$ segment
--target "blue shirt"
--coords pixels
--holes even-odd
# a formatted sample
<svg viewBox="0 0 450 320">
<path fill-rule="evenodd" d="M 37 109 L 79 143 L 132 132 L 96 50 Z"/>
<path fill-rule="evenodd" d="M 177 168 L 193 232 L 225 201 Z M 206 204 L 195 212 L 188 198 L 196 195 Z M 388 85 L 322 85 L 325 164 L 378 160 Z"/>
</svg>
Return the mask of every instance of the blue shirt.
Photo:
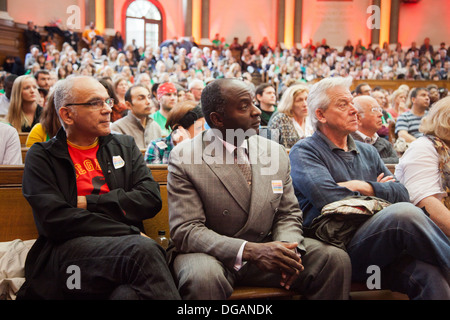
<svg viewBox="0 0 450 320">
<path fill-rule="evenodd" d="M 386 176 L 393 175 L 384 164 L 375 148 L 372 146 L 352 139 L 349 134 L 348 139 L 349 152 L 344 151 L 333 144 L 327 137 L 318 130 L 312 136 L 301 140 L 292 147 L 289 155 L 291 163 L 291 173 L 295 193 L 304 216 L 304 226 L 308 227 L 314 218 L 320 215 L 322 208 L 327 204 L 344 199 L 349 196 L 361 195 L 359 193 L 340 186 L 336 183 L 354 180 L 360 180 L 368 182 L 373 187 L 375 196 L 393 203 L 400 202 L 409 202 L 409 195 L 407 189 L 401 184 L 397 182 L 379 183 L 376 178 L 383 172 Z"/>
<path fill-rule="evenodd" d="M 420 132 L 419 129 L 423 116 L 421 117 L 415 115 L 410 111 L 408 111 L 403 113 L 398 117 L 395 128 L 395 132 L 397 135 L 400 130 L 406 130 L 408 133 L 416 138 L 423 136 L 423 133 Z"/>
</svg>

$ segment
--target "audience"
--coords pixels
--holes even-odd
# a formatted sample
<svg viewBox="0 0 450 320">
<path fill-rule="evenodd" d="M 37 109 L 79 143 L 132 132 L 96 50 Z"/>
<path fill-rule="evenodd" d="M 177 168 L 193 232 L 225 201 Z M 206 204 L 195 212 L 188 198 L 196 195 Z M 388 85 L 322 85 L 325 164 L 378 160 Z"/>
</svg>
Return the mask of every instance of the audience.
<svg viewBox="0 0 450 320">
<path fill-rule="evenodd" d="M 406 143 L 410 143 L 421 136 L 423 135 L 419 130 L 420 123 L 423 117 L 426 113 L 430 105 L 430 100 L 428 92 L 425 88 L 419 88 L 414 88 L 411 92 L 411 98 L 412 106 L 411 110 L 403 113 L 399 116 L 396 122 L 395 132 L 399 138 L 403 138 L 406 142 Z"/>
<path fill-rule="evenodd" d="M 35 78 L 29 75 L 24 75 L 18 77 L 14 82 L 12 89 L 9 109 L 7 117 L 7 121 L 19 132 L 30 132 L 33 126 L 38 123 L 43 109 L 37 102 L 39 95 L 37 84 Z"/>
<path fill-rule="evenodd" d="M 448 237 L 450 237 L 450 151 L 450 97 L 447 97 L 434 104 L 430 111 L 424 118 L 419 129 L 424 135 L 413 142 L 400 160 L 399 164 L 396 168 L 396 175 L 400 182 L 404 184 L 408 190 L 411 202 L 429 214 L 431 219 L 435 222 Z"/>
<path fill-rule="evenodd" d="M 391 101 L 390 102 L 390 106 L 387 110 L 387 111 L 393 118 L 396 121 L 399 115 L 409 110 L 406 106 L 406 102 L 409 90 L 401 88 L 398 88 L 398 89 L 394 91 L 390 97 Z"/>
<path fill-rule="evenodd" d="M 368 266 L 375 265 L 382 269 L 381 286 L 408 294 L 409 299 L 450 299 L 449 277 L 450 273 L 450 241 L 427 215 L 410 203 L 407 189 L 392 176 L 373 147 L 352 139 L 350 134 L 358 129 L 357 109 L 353 106 L 353 98 L 349 89 L 352 79 L 336 77 L 322 80 L 314 85 L 309 92 L 308 103 L 313 123 L 317 130 L 314 135 L 298 142 L 289 153 L 292 169 L 291 175 L 295 192 L 304 215 L 304 226 L 308 228 L 307 235 L 335 245 L 348 253 L 352 262 L 352 281 L 366 281 Z"/>
<path fill-rule="evenodd" d="M 21 165 L 23 164 L 22 160 L 21 145 L 19 137 L 17 130 L 8 124 L 0 121 L 0 137 L 1 135 L 0 144 L 0 165 Z"/>
<path fill-rule="evenodd" d="M 200 136 L 179 145 L 173 150 L 169 163 L 168 186 L 169 220 L 172 238 L 175 244 L 173 258 L 173 273 L 177 281 L 182 298 L 188 300 L 228 299 L 236 285 L 283 287 L 287 289 L 295 288 L 311 299 L 348 299 L 350 272 L 349 260 L 344 253 L 333 247 L 312 239 L 304 238 L 302 230 L 302 215 L 295 197 L 289 170 L 289 160 L 285 151 L 280 145 L 257 135 L 261 112 L 253 103 L 253 94 L 245 83 L 236 79 L 220 79 L 206 86 L 201 99 L 202 109 L 210 129 Z M 262 164 L 272 157 L 276 158 L 277 168 L 269 174 L 265 173 Z M 272 192 L 276 180 L 281 192 Z M 249 173 L 250 160 L 255 164 Z"/>
<path fill-rule="evenodd" d="M 261 126 L 267 126 L 269 122 L 270 118 L 277 110 L 276 104 L 277 102 L 277 98 L 275 89 L 272 84 L 267 83 L 259 85 L 256 89 L 255 94 L 255 98 L 257 102 L 257 106 L 261 111 Z"/>
<path fill-rule="evenodd" d="M 199 79 L 195 79 L 191 81 L 188 87 L 189 92 L 193 95 L 194 100 L 197 104 L 200 103 L 201 95 L 205 85 L 203 81 Z"/>
<path fill-rule="evenodd" d="M 178 100 L 177 90 L 174 84 L 169 82 L 165 82 L 158 86 L 157 93 L 157 99 L 159 103 L 159 110 L 151 115 L 152 117 L 161 128 L 163 138 L 166 137 L 170 134 L 171 130 L 170 128 L 166 126 L 167 118 L 169 114 L 173 107 L 177 104 Z"/>
<path fill-rule="evenodd" d="M 145 85 L 135 85 L 128 89 L 125 95 L 125 99 L 127 107 L 130 110 L 126 116 L 114 122 L 111 127 L 112 131 L 115 132 L 128 135 L 133 137 L 138 147 L 142 150 L 146 149 L 150 142 L 162 136 L 162 133 L 160 127 L 151 116 L 153 102 L 151 99 L 151 92 Z"/>
<path fill-rule="evenodd" d="M 54 95 L 52 91 L 49 96 L 47 101 L 47 105 L 44 109 L 40 117 L 40 122 L 34 125 L 27 137 L 26 143 L 26 147 L 30 148 L 34 143 L 39 142 L 44 142 L 49 140 L 56 135 L 58 131 L 61 127 L 61 123 L 55 109 L 54 100 Z"/>
<path fill-rule="evenodd" d="M 47 70 L 43 70 L 41 69 L 34 74 L 34 77 L 36 80 L 38 87 L 39 88 L 47 90 L 49 90 L 51 86 L 51 79 L 50 72 Z"/>
<path fill-rule="evenodd" d="M 278 112 L 271 117 L 267 127 L 271 133 L 271 139 L 277 141 L 286 148 L 289 149 L 299 140 L 313 134 L 313 129 L 309 120 L 307 103 L 308 89 L 305 85 L 300 84 L 290 86 L 284 93 L 280 102 L 278 105 Z"/>
<path fill-rule="evenodd" d="M 383 125 L 382 118 L 382 109 L 375 98 L 368 96 L 359 96 L 353 99 L 354 105 L 358 112 L 358 130 L 352 133 L 351 134 L 354 139 L 363 142 L 367 143 L 375 147 L 384 163 L 387 164 L 396 164 L 399 160 L 397 154 L 392 145 L 387 139 L 380 138 L 377 133 Z"/>
<path fill-rule="evenodd" d="M 55 107 L 64 127 L 58 133 L 56 137 L 47 142 L 35 144 L 27 153 L 23 178 L 23 194 L 33 210 L 39 235 L 27 257 L 25 265 L 25 282 L 17 294 L 17 299 L 161 299 L 166 300 L 179 299 L 179 295 L 166 262 L 166 254 L 163 248 L 144 234 L 142 221 L 154 217 L 161 209 L 161 198 L 158 184 L 154 181 L 132 137 L 110 134 L 109 120 L 112 104 L 105 88 L 94 77 L 76 76 L 59 82 L 54 90 Z M 75 265 L 81 269 L 80 289 L 68 291 L 67 282 L 71 274 L 65 272 L 70 265 Z"/>
<path fill-rule="evenodd" d="M 4 83 L 4 94 L 0 96 L 0 118 L 5 118 L 8 113 L 9 108 L 12 89 L 14 82 L 18 76 L 14 74 L 9 74 L 11 75 L 6 76 Z"/>
<path fill-rule="evenodd" d="M 448 90 L 434 85 L 423 88 L 419 85 L 410 88 L 404 84 L 392 90 L 379 87 L 370 88 L 367 80 L 447 80 L 450 60 L 444 45 L 434 51 L 428 38 L 420 48 L 414 44 L 408 49 L 373 48 L 360 42 L 354 46 L 349 41 L 342 52 L 328 45 L 325 38 L 314 46 L 312 42 L 302 48 L 282 49 L 279 44 L 270 45 L 265 37 L 256 49 L 249 36 L 242 46 L 236 37 L 230 47 L 223 37 L 217 38 L 217 48 L 200 49 L 190 41 L 172 41 L 161 48 L 138 48 L 135 44 L 127 45 L 118 33 L 113 46 L 108 48 L 92 23 L 83 36 L 89 47 L 78 51 L 73 42 L 63 44 L 61 50 L 57 50 L 54 43 L 47 43 L 43 52 L 41 43 L 35 43 L 28 48 L 25 64 L 28 76 L 11 75 L 5 68 L 4 83 L 5 94 L 0 96 L 0 118 L 4 116 L 11 126 L 1 124 L 0 154 L 9 144 L 7 137 L 11 137 L 15 150 L 7 152 L 13 156 L 0 155 L 1 164 L 21 164 L 22 160 L 17 132 L 29 132 L 26 147 L 53 139 L 62 125 L 54 106 L 53 87 L 71 75 L 86 75 L 99 81 L 107 91 L 112 106 L 110 114 L 112 132 L 132 136 L 138 148 L 146 151 L 145 160 L 148 164 L 167 164 L 172 150 L 183 141 L 192 139 L 207 126 L 202 112 L 201 97 L 206 84 L 220 78 L 239 78 L 254 95 L 254 101 L 261 113 L 261 128 L 272 133 L 270 138 L 288 149 L 292 148 L 293 184 L 305 218 L 305 231 L 310 232 L 313 217 L 319 210 L 314 201 L 314 185 L 306 192 L 310 178 L 330 194 L 328 202 L 344 200 L 344 195 L 361 197 L 372 193 L 359 189 L 363 184 L 359 180 L 367 181 L 376 196 L 394 203 L 391 207 L 410 212 L 411 208 L 395 203 L 406 201 L 405 190 L 389 176 L 389 171 L 374 158 L 373 148 L 351 140 L 358 140 L 374 146 L 384 164 L 396 164 L 405 149 L 409 147 L 396 169 L 396 176 L 409 192 L 410 202 L 423 210 L 432 219 L 421 222 L 431 231 L 416 255 L 409 254 L 399 260 L 406 269 L 426 270 L 430 275 L 419 278 L 418 286 L 423 285 L 422 293 L 424 298 L 446 297 L 448 286 L 435 287 L 431 284 L 423 284 L 431 278 L 440 280 L 438 273 L 446 268 L 435 261 L 436 255 L 423 253 L 429 246 L 428 240 L 441 241 L 433 222 L 448 236 L 450 232 L 448 197 L 448 146 Z M 339 176 L 333 184 L 322 184 L 323 175 L 310 175 L 301 172 L 315 163 L 307 154 L 304 159 L 296 159 L 308 142 L 333 138 L 338 131 L 347 133 L 349 150 L 328 144 L 338 156 L 346 159 L 355 154 L 362 158 L 370 158 L 369 171 L 359 175 L 354 167 L 349 171 L 350 176 L 340 175 L 332 170 L 327 175 Z M 325 78 L 349 77 L 361 83 L 355 87 L 352 111 L 348 118 L 356 118 L 358 129 L 349 133 L 355 125 L 353 120 L 339 122 L 338 127 L 328 135 L 321 131 L 327 128 L 322 110 L 328 110 L 326 101 L 310 97 L 311 86 Z M 399 256 L 390 247 L 381 263 L 376 256 L 374 263 L 379 263 L 390 279 L 394 279 L 389 287 L 407 293 L 412 298 L 419 298 L 419 291 L 414 293 L 414 285 L 407 286 L 395 268 L 385 267 L 386 263 Z M 359 278 L 368 259 L 362 252 L 367 245 L 352 245 L 350 252 L 355 280 Z M 367 232 L 362 226 L 351 240 L 352 244 Z M 376 250 L 384 249 L 385 243 L 376 243 Z M 386 186 L 394 188 L 391 195 L 387 195 Z M 389 124 L 395 127 L 395 132 L 389 132 Z M 372 177 L 377 173 L 384 173 L 384 177 Z M 388 221 L 387 225 L 396 221 L 395 217 Z M 35 28 L 31 22 L 30 36 Z M 333 189 L 340 197 L 334 198 Z M 373 227 L 373 231 L 385 230 Z M 415 241 L 411 248 L 419 246 Z M 316 133 L 316 127 L 322 128 Z"/>
<path fill-rule="evenodd" d="M 148 164 L 168 164 L 170 153 L 176 145 L 182 142 L 193 138 L 204 130 L 205 120 L 200 107 L 196 102 L 187 100 L 178 103 L 169 113 L 166 124 L 166 129 L 170 130 L 170 134 L 166 137 L 156 139 L 149 144 L 145 154 L 145 159 Z"/>
</svg>

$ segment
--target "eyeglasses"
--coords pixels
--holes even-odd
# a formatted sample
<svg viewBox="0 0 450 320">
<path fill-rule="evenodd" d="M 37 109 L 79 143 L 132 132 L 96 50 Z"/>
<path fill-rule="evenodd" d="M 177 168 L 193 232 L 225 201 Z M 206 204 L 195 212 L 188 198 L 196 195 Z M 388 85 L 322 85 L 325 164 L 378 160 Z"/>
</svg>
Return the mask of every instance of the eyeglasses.
<svg viewBox="0 0 450 320">
<path fill-rule="evenodd" d="M 374 107 L 372 109 L 371 107 L 371 112 L 374 113 L 378 113 L 376 112 L 382 113 L 383 109 L 382 108 Z"/>
<path fill-rule="evenodd" d="M 82 106 L 84 105 L 89 106 L 94 109 L 99 109 L 103 108 L 105 104 L 109 107 L 111 108 L 114 106 L 114 102 L 115 102 L 113 98 L 109 98 L 105 100 L 100 99 L 89 102 L 83 103 L 74 103 L 65 105 L 66 107 L 71 106 Z"/>
</svg>

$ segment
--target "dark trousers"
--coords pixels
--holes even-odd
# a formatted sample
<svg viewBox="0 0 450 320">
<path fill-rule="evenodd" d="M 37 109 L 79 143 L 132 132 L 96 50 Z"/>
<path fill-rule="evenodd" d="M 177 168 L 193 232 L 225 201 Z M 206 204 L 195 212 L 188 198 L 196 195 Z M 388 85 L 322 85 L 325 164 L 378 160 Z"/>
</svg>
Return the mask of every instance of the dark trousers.
<svg viewBox="0 0 450 320">
<path fill-rule="evenodd" d="M 165 251 L 153 240 L 140 235 L 117 237 L 82 237 L 70 240 L 56 247 L 52 258 L 57 260 L 47 265 L 59 265 L 59 270 L 54 270 L 57 280 L 57 284 L 64 293 L 64 299 L 106 299 L 133 300 L 137 299 L 180 300 L 179 294 L 167 265 Z"/>
</svg>

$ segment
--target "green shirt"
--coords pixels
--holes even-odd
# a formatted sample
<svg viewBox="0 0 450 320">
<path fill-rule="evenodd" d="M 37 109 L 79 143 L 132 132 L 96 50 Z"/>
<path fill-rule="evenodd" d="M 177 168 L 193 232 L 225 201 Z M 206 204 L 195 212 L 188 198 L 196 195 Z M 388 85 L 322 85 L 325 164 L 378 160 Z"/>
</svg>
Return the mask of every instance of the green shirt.
<svg viewBox="0 0 450 320">
<path fill-rule="evenodd" d="M 151 116 L 157 124 L 161 127 L 162 135 L 164 137 L 168 136 L 171 132 L 172 131 L 165 128 L 165 127 L 167 120 L 160 112 L 159 109 L 158 111 L 152 114 Z"/>
<path fill-rule="evenodd" d="M 270 112 L 260 109 L 261 111 L 261 126 L 267 126 L 270 119 L 272 115 L 273 114 L 277 111 L 277 107 L 275 105 L 274 107 L 274 111 Z"/>
</svg>

